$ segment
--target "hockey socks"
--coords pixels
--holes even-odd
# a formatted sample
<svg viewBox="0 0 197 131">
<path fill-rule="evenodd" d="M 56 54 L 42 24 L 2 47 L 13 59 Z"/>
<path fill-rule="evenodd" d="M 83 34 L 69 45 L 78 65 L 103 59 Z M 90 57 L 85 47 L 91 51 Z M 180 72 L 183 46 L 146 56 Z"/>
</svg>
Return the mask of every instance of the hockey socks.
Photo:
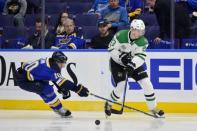
<svg viewBox="0 0 197 131">
<path fill-rule="evenodd" d="M 147 105 L 149 109 L 150 110 L 151 110 L 155 109 L 157 105 L 156 100 L 156 99 L 153 87 L 149 79 L 147 78 L 145 78 L 139 81 L 138 82 L 144 91 L 144 95 L 147 103 Z"/>
<path fill-rule="evenodd" d="M 119 98 L 120 100 L 120 98 L 123 93 L 124 88 L 125 84 L 125 81 L 122 81 L 118 83 L 116 88 L 114 89 L 110 95 L 110 100 L 115 101 L 117 101 Z"/>
<path fill-rule="evenodd" d="M 125 81 L 122 81 L 118 83 L 116 88 L 111 92 L 109 99 L 112 101 L 119 101 L 117 100 L 121 98 L 120 97 L 122 94 L 124 89 L 125 83 Z M 105 112 L 106 116 L 110 116 L 111 115 L 111 111 L 112 103 L 107 101 L 106 100 L 105 105 L 104 109 L 105 107 Z"/>
</svg>

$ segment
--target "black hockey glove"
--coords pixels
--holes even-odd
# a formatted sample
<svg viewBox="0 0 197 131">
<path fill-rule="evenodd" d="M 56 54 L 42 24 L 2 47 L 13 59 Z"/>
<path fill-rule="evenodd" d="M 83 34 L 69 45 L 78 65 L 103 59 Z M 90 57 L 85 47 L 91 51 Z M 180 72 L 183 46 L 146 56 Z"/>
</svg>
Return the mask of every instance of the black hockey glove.
<svg viewBox="0 0 197 131">
<path fill-rule="evenodd" d="M 64 90 L 58 89 L 58 93 L 62 94 L 62 98 L 64 99 L 68 99 L 71 95 L 69 90 Z"/>
<path fill-rule="evenodd" d="M 77 87 L 77 91 L 76 92 L 79 96 L 83 97 L 87 97 L 89 94 L 89 90 L 85 87 L 83 85 L 79 84 Z"/>
<path fill-rule="evenodd" d="M 126 66 L 127 66 L 127 65 L 131 60 L 131 53 L 127 53 L 123 52 L 119 57 L 120 57 L 122 63 Z"/>
<path fill-rule="evenodd" d="M 121 61 L 124 65 L 125 66 L 125 70 L 128 72 L 133 72 L 136 65 L 134 65 L 136 64 L 131 61 L 132 59 L 131 53 L 127 53 L 123 52 L 120 56 Z"/>
</svg>

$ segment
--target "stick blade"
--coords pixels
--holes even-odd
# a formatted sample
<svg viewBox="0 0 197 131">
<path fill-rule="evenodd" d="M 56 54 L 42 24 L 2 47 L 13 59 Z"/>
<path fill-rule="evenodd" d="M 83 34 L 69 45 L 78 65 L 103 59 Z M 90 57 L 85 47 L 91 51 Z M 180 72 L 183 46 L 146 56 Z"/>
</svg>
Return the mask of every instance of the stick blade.
<svg viewBox="0 0 197 131">
<path fill-rule="evenodd" d="M 122 109 L 120 110 L 111 109 L 111 113 L 116 114 L 123 114 L 123 110 Z"/>
</svg>

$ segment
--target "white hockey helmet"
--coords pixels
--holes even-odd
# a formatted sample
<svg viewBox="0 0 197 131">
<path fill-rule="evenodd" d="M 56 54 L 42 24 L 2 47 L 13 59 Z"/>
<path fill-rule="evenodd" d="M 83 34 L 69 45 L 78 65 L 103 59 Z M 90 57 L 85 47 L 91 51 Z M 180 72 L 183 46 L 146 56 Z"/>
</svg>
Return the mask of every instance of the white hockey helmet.
<svg viewBox="0 0 197 131">
<path fill-rule="evenodd" d="M 130 25 L 131 30 L 132 29 L 136 29 L 141 31 L 143 36 L 145 33 L 145 25 L 143 21 L 139 19 L 135 19 L 133 20 L 132 21 Z"/>
<path fill-rule="evenodd" d="M 139 19 L 136 19 L 132 20 L 132 21 L 130 25 L 130 28 L 141 30 L 145 30 L 145 25 L 143 21 Z"/>
</svg>

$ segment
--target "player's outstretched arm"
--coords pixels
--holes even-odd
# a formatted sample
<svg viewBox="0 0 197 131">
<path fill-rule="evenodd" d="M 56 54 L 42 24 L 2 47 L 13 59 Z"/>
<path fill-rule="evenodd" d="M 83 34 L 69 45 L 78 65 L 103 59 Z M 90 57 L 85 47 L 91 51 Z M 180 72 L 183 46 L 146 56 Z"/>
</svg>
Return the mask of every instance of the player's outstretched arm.
<svg viewBox="0 0 197 131">
<path fill-rule="evenodd" d="M 59 78 L 62 80 L 56 80 L 58 81 L 54 82 L 60 93 L 61 92 L 62 94 L 66 94 L 64 95 L 68 94 L 68 90 L 69 92 L 70 90 L 78 94 L 79 96 L 83 97 L 87 97 L 89 95 L 89 91 L 88 88 L 87 88 L 81 84 L 79 84 L 77 85 L 72 82 L 71 81 L 64 78 Z"/>
</svg>

